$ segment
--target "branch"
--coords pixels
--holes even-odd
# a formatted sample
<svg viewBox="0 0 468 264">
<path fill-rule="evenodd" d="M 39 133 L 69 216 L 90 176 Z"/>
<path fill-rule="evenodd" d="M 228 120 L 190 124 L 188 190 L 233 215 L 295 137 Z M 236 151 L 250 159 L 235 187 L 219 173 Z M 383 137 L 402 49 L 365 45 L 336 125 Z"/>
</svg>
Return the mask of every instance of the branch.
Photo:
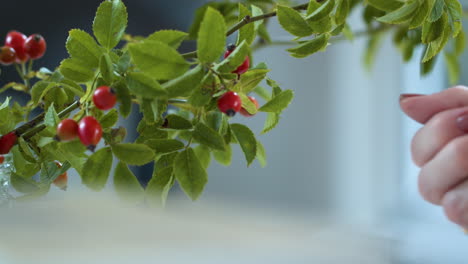
<svg viewBox="0 0 468 264">
<path fill-rule="evenodd" d="M 248 16 L 244 17 L 243 19 L 233 26 L 226 32 L 226 36 L 230 36 L 231 35 L 247 24 L 262 20 L 264 20 L 273 17 L 277 15 L 277 11 L 272 11 L 274 12 L 267 13 L 257 16 L 252 17 Z M 197 51 L 192 51 L 194 52 L 190 52 L 182 54 L 182 55 L 185 59 L 196 58 L 197 56 Z M 292 9 L 297 10 L 305 10 L 307 9 L 309 4 L 307 3 L 303 4 L 292 7 Z M 325 0 L 317 0 L 317 2 L 322 2 Z"/>
</svg>

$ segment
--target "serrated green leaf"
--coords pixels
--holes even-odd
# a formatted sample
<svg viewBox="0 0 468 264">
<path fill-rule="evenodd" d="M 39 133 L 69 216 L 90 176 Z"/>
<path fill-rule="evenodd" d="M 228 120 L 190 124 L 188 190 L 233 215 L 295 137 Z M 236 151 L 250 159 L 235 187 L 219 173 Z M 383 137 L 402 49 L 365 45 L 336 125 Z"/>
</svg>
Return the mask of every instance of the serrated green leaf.
<svg viewBox="0 0 468 264">
<path fill-rule="evenodd" d="M 263 15 L 263 10 L 259 7 L 253 4 L 251 4 L 252 15 L 253 17 Z M 258 31 L 262 24 L 263 25 L 264 20 L 259 20 L 254 22 L 254 27 L 255 31 Z"/>
<path fill-rule="evenodd" d="M 457 37 L 460 32 L 462 28 L 463 8 L 461 3 L 457 0 L 445 0 L 445 3 L 449 17 L 449 24 L 451 28 L 453 33 L 453 37 Z"/>
<path fill-rule="evenodd" d="M 53 103 L 48 109 L 45 115 L 44 119 L 44 123 L 47 127 L 54 128 L 54 131 L 60 120 L 60 119 L 57 114 L 53 105 Z"/>
<path fill-rule="evenodd" d="M 258 109 L 258 111 L 265 112 L 271 112 L 278 113 L 282 111 L 289 106 L 294 96 L 294 92 L 291 90 L 286 90 L 281 92 L 281 93 L 277 95 L 268 102 Z"/>
<path fill-rule="evenodd" d="M 261 86 L 257 86 L 253 91 L 254 92 L 258 95 L 263 99 L 266 101 L 269 101 L 271 98 L 271 93 L 265 88 Z"/>
<path fill-rule="evenodd" d="M 303 37 L 311 35 L 314 32 L 307 22 L 301 14 L 301 13 L 291 8 L 286 6 L 278 5 L 277 10 L 278 20 L 280 24 L 285 30 L 294 35 L 299 37 Z"/>
<path fill-rule="evenodd" d="M 54 162 L 49 162 L 45 163 L 42 163 L 41 166 L 40 182 L 43 184 L 51 184 L 58 176 L 63 174 L 67 172 L 67 170 L 71 167 L 70 163 L 66 162 L 60 165 L 60 167 Z"/>
<path fill-rule="evenodd" d="M 345 23 L 349 13 L 350 9 L 350 0 L 339 0 L 337 5 L 335 17 L 335 21 L 337 25 L 341 25 Z"/>
<path fill-rule="evenodd" d="M 215 67 L 216 71 L 222 73 L 229 73 L 233 71 L 239 67 L 245 60 L 248 55 L 249 51 L 249 47 L 245 41 L 243 41 L 230 55 L 218 64 Z"/>
<path fill-rule="evenodd" d="M 231 124 L 230 126 L 233 133 L 235 137 L 239 143 L 243 151 L 246 158 L 247 164 L 249 167 L 255 158 L 257 150 L 257 141 L 253 133 L 247 126 L 240 124 Z"/>
<path fill-rule="evenodd" d="M 430 14 L 428 17 L 428 21 L 430 22 L 434 22 L 440 19 L 442 15 L 444 10 L 445 4 L 444 0 L 435 0 L 435 2 Z"/>
<path fill-rule="evenodd" d="M 105 81 L 109 84 L 111 84 L 113 80 L 114 74 L 114 69 L 110 56 L 107 54 L 103 54 L 100 59 L 99 64 L 100 71 L 101 75 Z"/>
<path fill-rule="evenodd" d="M 121 115 L 125 118 L 128 117 L 131 112 L 132 106 L 132 98 L 129 90 L 125 82 L 119 82 L 115 84 L 114 83 L 113 87 L 116 91 L 118 101 L 120 102 L 119 111 Z"/>
<path fill-rule="evenodd" d="M 119 117 L 118 113 L 116 109 L 112 109 L 109 111 L 99 119 L 99 124 L 100 122 L 101 126 L 103 129 L 110 128 L 116 125 L 118 121 Z"/>
<path fill-rule="evenodd" d="M 246 94 L 242 93 L 238 93 L 238 94 L 241 99 L 242 104 L 242 108 L 246 110 L 249 114 L 253 115 L 257 113 L 258 111 L 257 106 L 250 100 Z"/>
<path fill-rule="evenodd" d="M 229 166 L 231 165 L 232 155 L 232 150 L 231 145 L 226 145 L 226 149 L 224 151 L 214 150 L 212 151 L 214 157 L 217 162 L 224 166 Z"/>
<path fill-rule="evenodd" d="M 463 54 L 464 51 L 466 47 L 466 36 L 464 31 L 461 31 L 457 36 L 455 40 L 455 46 L 454 50 L 455 54 L 459 56 L 459 55 Z"/>
<path fill-rule="evenodd" d="M 143 73 L 137 72 L 133 72 L 128 74 L 126 79 L 128 87 L 131 93 L 138 96 L 149 99 L 159 98 L 163 98 L 167 97 L 167 93 L 158 82 L 149 76 Z"/>
<path fill-rule="evenodd" d="M 248 71 L 242 75 L 241 75 L 240 79 L 237 83 L 231 90 L 235 91 L 235 92 L 248 94 L 249 93 L 262 81 L 265 79 L 267 74 L 270 70 L 266 69 L 254 69 Z"/>
<path fill-rule="evenodd" d="M 81 60 L 84 64 L 90 68 L 96 68 L 99 64 L 99 60 L 101 56 L 102 52 L 100 48 L 94 39 L 89 34 L 84 31 L 76 29 L 72 29 L 69 33 L 66 44 L 67 51 L 71 57 Z"/>
<path fill-rule="evenodd" d="M 370 36 L 367 42 L 367 48 L 364 54 L 364 64 L 368 71 L 372 68 L 372 67 L 379 50 L 380 46 L 381 43 L 383 39 L 383 35 L 382 33 L 378 33 Z"/>
<path fill-rule="evenodd" d="M 188 71 L 182 75 L 163 84 L 163 87 L 168 93 L 169 98 L 172 98 L 182 96 L 187 96 L 191 94 L 197 87 L 202 79 L 204 75 L 203 67 L 199 64 L 198 66 Z"/>
<path fill-rule="evenodd" d="M 174 139 L 152 139 L 145 141 L 145 144 L 153 149 L 156 154 L 166 154 L 175 152 L 184 148 L 185 146 L 186 145 L 182 142 L 178 140 Z"/>
<path fill-rule="evenodd" d="M 201 164 L 203 168 L 208 169 L 211 162 L 211 149 L 206 146 L 202 145 L 198 145 L 198 146 L 194 148 L 194 151 Z"/>
<path fill-rule="evenodd" d="M 162 42 L 176 49 L 177 49 L 188 36 L 188 33 L 176 30 L 161 30 L 155 32 L 149 36 L 148 36 L 147 40 L 153 40 Z"/>
<path fill-rule="evenodd" d="M 274 113 L 268 113 L 267 116 L 264 126 L 264 127 L 261 133 L 263 134 L 267 133 L 277 126 L 280 120 L 280 114 Z"/>
<path fill-rule="evenodd" d="M 256 32 L 254 23 L 249 23 L 240 28 L 238 32 L 237 40 L 236 44 L 239 45 L 243 41 L 245 40 L 248 45 L 252 44 L 255 38 L 255 34 Z M 248 16 L 252 17 L 252 12 L 246 7 L 241 3 L 238 3 L 238 8 L 239 12 L 238 17 L 238 21 L 242 21 L 246 16 Z"/>
<path fill-rule="evenodd" d="M 313 39 L 314 40 L 307 41 L 303 43 L 296 47 L 288 49 L 292 56 L 298 58 L 303 58 L 315 53 L 323 49 L 328 45 L 328 41 L 329 37 L 327 34 L 322 34 Z"/>
<path fill-rule="evenodd" d="M 192 123 L 188 120 L 178 115 L 173 114 L 166 116 L 167 124 L 167 129 L 182 130 L 186 130 L 191 129 L 193 128 Z"/>
<path fill-rule="evenodd" d="M 162 169 L 155 167 L 152 178 L 149 182 L 147 186 L 145 191 L 147 200 L 151 206 L 160 206 L 164 207 L 166 203 L 167 198 L 169 191 L 174 184 L 173 169 L 172 167 L 167 167 Z"/>
<path fill-rule="evenodd" d="M 307 15 L 306 19 L 310 21 L 317 21 L 321 20 L 329 15 L 333 10 L 335 6 L 335 0 L 326 0 L 321 6 L 316 9 L 311 13 Z"/>
<path fill-rule="evenodd" d="M 11 184 L 16 191 L 23 193 L 32 193 L 37 191 L 40 189 L 37 184 L 36 182 L 31 179 L 24 178 L 12 171 L 10 175 L 10 180 Z"/>
<path fill-rule="evenodd" d="M 155 155 L 154 151 L 149 147 L 143 144 L 121 143 L 122 144 L 117 144 L 110 146 L 112 147 L 112 151 L 117 158 L 121 161 L 127 164 L 140 166 L 146 164 L 154 160 Z"/>
<path fill-rule="evenodd" d="M 220 134 L 218 132 L 211 128 L 200 122 L 195 126 L 195 130 L 193 132 L 193 138 L 199 143 L 213 149 L 219 150 L 223 150 L 225 149 L 225 145 L 224 140 Z"/>
<path fill-rule="evenodd" d="M 80 83 L 84 83 L 90 81 L 94 76 L 94 71 L 87 66 L 85 65 L 88 64 L 80 60 L 72 58 L 69 58 L 62 61 L 60 67 L 59 66 L 60 73 L 64 76 L 69 79 Z"/>
<path fill-rule="evenodd" d="M 37 162 L 31 150 L 31 149 L 26 142 L 22 137 L 19 137 L 17 141 L 19 149 L 19 150 L 25 160 L 31 163 L 35 163 Z"/>
<path fill-rule="evenodd" d="M 105 186 L 107 182 L 112 164 L 113 158 L 111 150 L 109 147 L 105 147 L 92 154 L 87 160 L 84 164 L 81 175 L 82 181 L 86 186 L 93 190 L 98 191 L 102 190 Z"/>
<path fill-rule="evenodd" d="M 41 81 L 40 81 L 33 85 L 33 86 L 31 90 L 31 99 L 35 105 L 40 104 L 38 103 L 42 100 L 46 93 L 50 91 L 50 90 L 59 86 L 59 84 L 55 82 Z"/>
<path fill-rule="evenodd" d="M 436 0 L 424 0 L 422 2 L 411 20 L 409 28 L 412 29 L 419 27 L 422 25 L 431 12 Z"/>
<path fill-rule="evenodd" d="M 428 44 L 429 43 L 438 39 L 443 35 L 444 31 L 447 26 L 448 18 L 447 14 L 445 14 L 438 20 L 434 22 L 429 22 L 427 21 L 423 24 L 422 31 L 421 39 L 422 43 Z"/>
<path fill-rule="evenodd" d="M 389 13 L 384 16 L 377 18 L 378 21 L 383 23 L 394 24 L 400 24 L 405 22 L 412 18 L 413 18 L 413 14 L 415 13 L 419 6 L 419 5 L 418 1 L 410 1 L 398 9 L 394 11 Z"/>
<path fill-rule="evenodd" d="M 129 51 L 135 66 L 150 76 L 158 80 L 167 80 L 175 78 L 181 75 L 187 71 L 189 67 L 189 65 L 181 55 L 173 48 L 163 42 L 157 41 L 146 40 L 138 43 L 133 43 L 128 45 Z"/>
<path fill-rule="evenodd" d="M 134 203 L 141 202 L 144 197 L 144 190 L 137 179 L 135 175 L 131 172 L 126 164 L 119 162 L 116 167 L 114 173 L 114 189 L 121 199 L 127 202 Z"/>
<path fill-rule="evenodd" d="M 443 31 L 441 36 L 436 39 L 428 44 L 428 48 L 425 53 L 423 58 L 423 62 L 426 62 L 432 58 L 440 52 L 445 46 L 449 39 L 451 35 L 451 30 L 449 26 L 446 26 Z M 445 15 L 444 13 L 443 17 L 447 17 L 446 13 Z"/>
<path fill-rule="evenodd" d="M 260 141 L 257 141 L 257 148 L 256 159 L 257 159 L 259 163 L 262 168 L 266 167 L 267 163 L 266 153 L 265 149 L 263 145 Z"/>
<path fill-rule="evenodd" d="M 197 54 L 200 61 L 204 63 L 210 63 L 214 62 L 219 59 L 225 48 L 226 42 L 226 25 L 223 16 L 216 10 L 210 7 L 206 11 L 202 22 L 201 23 L 198 35 L 197 48 Z"/>
<path fill-rule="evenodd" d="M 189 98 L 188 103 L 194 107 L 203 107 L 209 103 L 211 101 L 212 97 L 212 93 L 216 87 L 214 86 L 216 85 L 215 76 L 211 73 L 209 73 L 205 75 L 205 76 L 198 85 Z"/>
<path fill-rule="evenodd" d="M 420 72 L 421 76 L 424 76 L 430 73 L 433 69 L 437 60 L 438 54 L 431 59 L 425 62 L 421 62 Z M 425 46 L 425 49 L 422 54 L 424 56 L 427 52 L 428 46 Z"/>
<path fill-rule="evenodd" d="M 99 7 L 96 13 L 93 24 L 93 30 L 94 34 L 98 41 L 101 45 L 109 50 L 113 48 L 118 44 L 122 37 L 125 31 L 127 24 L 127 18 L 128 16 L 126 8 L 122 1 L 118 0 L 104 1 Z"/>
<path fill-rule="evenodd" d="M 174 172 L 175 176 L 183 190 L 192 200 L 197 200 L 201 194 L 207 182 L 208 178 L 206 171 L 203 167 L 192 148 L 188 148 L 177 155 L 174 161 Z"/>
<path fill-rule="evenodd" d="M 367 0 L 368 4 L 380 10 L 388 12 L 391 12 L 399 8 L 403 5 L 403 2 L 396 0 Z"/>
</svg>

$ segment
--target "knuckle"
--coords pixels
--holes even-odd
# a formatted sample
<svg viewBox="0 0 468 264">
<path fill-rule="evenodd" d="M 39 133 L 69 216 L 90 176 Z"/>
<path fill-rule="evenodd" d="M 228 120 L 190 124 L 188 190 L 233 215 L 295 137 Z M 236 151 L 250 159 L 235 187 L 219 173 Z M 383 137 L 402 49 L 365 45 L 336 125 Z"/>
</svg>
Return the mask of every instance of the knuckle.
<svg viewBox="0 0 468 264">
<path fill-rule="evenodd" d="M 468 137 L 466 136 L 462 136 L 464 137 L 460 137 L 453 140 L 449 144 L 449 151 L 451 151 L 452 159 L 453 157 L 453 162 L 461 169 L 466 172 L 468 172 Z"/>
<path fill-rule="evenodd" d="M 467 226 L 468 224 L 467 218 L 468 210 L 468 201 L 465 196 L 463 196 L 460 192 L 456 191 L 452 191 L 447 193 L 444 197 L 442 204 L 444 212 L 448 219 L 457 224 Z"/>
<path fill-rule="evenodd" d="M 436 205 L 440 205 L 441 195 L 440 191 L 435 188 L 428 181 L 426 176 L 425 178 L 425 171 L 426 170 L 422 169 L 418 178 L 418 189 L 420 194 L 423 198 L 426 201 Z"/>
</svg>

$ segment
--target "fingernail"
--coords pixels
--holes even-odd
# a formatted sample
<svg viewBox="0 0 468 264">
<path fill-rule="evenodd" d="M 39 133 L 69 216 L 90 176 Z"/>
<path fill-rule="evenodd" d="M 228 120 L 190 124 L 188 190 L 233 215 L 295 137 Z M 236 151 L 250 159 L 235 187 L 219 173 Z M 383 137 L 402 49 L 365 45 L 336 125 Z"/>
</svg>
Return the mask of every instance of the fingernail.
<svg viewBox="0 0 468 264">
<path fill-rule="evenodd" d="M 405 99 L 412 97 L 415 97 L 423 95 L 421 94 L 401 94 L 399 98 L 399 100 L 400 102 Z"/>
<path fill-rule="evenodd" d="M 463 113 L 456 119 L 457 125 L 460 130 L 466 133 L 468 133 L 468 113 Z"/>
</svg>

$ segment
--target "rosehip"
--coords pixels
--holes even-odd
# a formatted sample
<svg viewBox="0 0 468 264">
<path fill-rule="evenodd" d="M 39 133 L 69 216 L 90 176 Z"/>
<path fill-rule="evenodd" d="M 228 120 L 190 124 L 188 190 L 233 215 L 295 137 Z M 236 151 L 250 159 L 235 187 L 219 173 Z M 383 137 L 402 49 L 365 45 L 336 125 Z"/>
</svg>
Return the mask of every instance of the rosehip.
<svg viewBox="0 0 468 264">
<path fill-rule="evenodd" d="M 250 60 L 248 56 L 247 55 L 244 61 L 237 69 L 232 72 L 233 73 L 240 75 L 244 73 L 249 69 L 250 65 Z M 233 44 L 232 44 L 228 46 L 227 50 L 224 55 L 224 58 L 226 58 L 235 50 L 236 46 Z"/>
<path fill-rule="evenodd" d="M 1 137 L 0 138 L 0 155 L 6 154 L 10 152 L 11 148 L 15 145 L 17 138 L 16 134 L 13 132 L 9 132 L 11 133 L 6 134 Z"/>
<path fill-rule="evenodd" d="M 0 63 L 4 65 L 9 65 L 15 62 L 16 58 L 16 53 L 14 49 L 10 47 L 6 46 L 4 46 L 0 48 Z"/>
<path fill-rule="evenodd" d="M 231 117 L 241 110 L 242 102 L 240 98 L 237 93 L 230 91 L 229 91 L 219 98 L 217 102 L 218 108 L 220 111 Z"/>
<path fill-rule="evenodd" d="M 75 139 L 78 135 L 78 124 L 75 120 L 71 119 L 64 119 L 58 124 L 56 132 L 56 139 L 64 141 L 67 141 Z"/>
<path fill-rule="evenodd" d="M 37 59 L 41 58 L 44 54 L 46 50 L 46 44 L 45 40 L 41 35 L 37 34 L 33 34 L 26 39 L 24 46 L 26 52 L 28 56 L 32 59 Z"/>
<path fill-rule="evenodd" d="M 114 107 L 116 103 L 117 99 L 115 92 L 113 89 L 107 86 L 102 86 L 98 88 L 94 91 L 93 97 L 93 101 L 97 108 L 101 110 L 108 110 Z"/>
<path fill-rule="evenodd" d="M 25 49 L 25 42 L 27 38 L 25 35 L 17 31 L 10 31 L 7 35 L 5 42 L 5 46 L 8 46 L 14 49 L 16 53 L 16 62 L 19 63 L 25 62 L 28 60 L 28 56 Z"/>
<path fill-rule="evenodd" d="M 64 173 L 58 176 L 53 182 L 54 185 L 58 187 L 62 190 L 66 191 L 67 187 L 68 178 L 67 173 L 68 172 L 64 172 Z M 62 166 L 59 162 L 55 162 L 58 168 L 61 168 Z"/>
<path fill-rule="evenodd" d="M 0 164 L 4 164 L 3 163 L 5 159 L 4 156 L 0 156 Z"/>
<path fill-rule="evenodd" d="M 89 150 L 94 151 L 95 148 L 101 139 L 102 135 L 102 128 L 100 124 L 94 117 L 90 116 L 85 116 L 79 123 L 78 131 L 78 135 L 81 141 Z"/>
<path fill-rule="evenodd" d="M 246 117 L 252 117 L 253 115 L 254 114 L 250 114 L 246 109 L 242 108 L 240 111 L 241 115 L 242 115 Z M 257 100 L 255 100 L 257 99 L 251 96 L 248 96 L 249 100 L 255 105 L 257 109 L 259 108 L 259 104 Z"/>
</svg>

